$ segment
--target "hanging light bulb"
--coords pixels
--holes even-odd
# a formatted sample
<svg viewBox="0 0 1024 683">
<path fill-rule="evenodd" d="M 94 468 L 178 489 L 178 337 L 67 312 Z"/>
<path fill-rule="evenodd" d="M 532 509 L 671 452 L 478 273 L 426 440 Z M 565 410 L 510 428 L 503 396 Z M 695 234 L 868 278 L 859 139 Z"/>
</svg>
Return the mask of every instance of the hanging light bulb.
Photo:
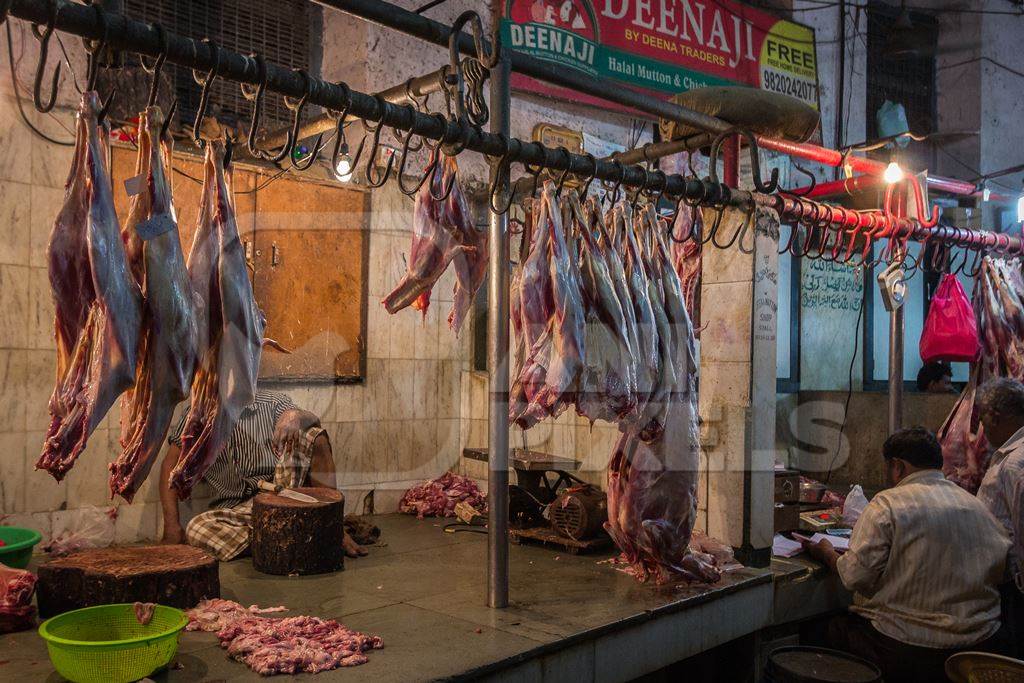
<svg viewBox="0 0 1024 683">
<path fill-rule="evenodd" d="M 887 166 L 883 174 L 884 181 L 888 184 L 893 184 L 902 181 L 904 177 L 904 173 L 896 161 L 892 161 Z"/>
<path fill-rule="evenodd" d="M 352 167 L 352 159 L 348 152 L 348 145 L 344 141 L 340 146 L 338 159 L 334 171 L 339 182 L 349 182 L 352 178 L 354 170 Z"/>
<path fill-rule="evenodd" d="M 986 202 L 990 201 L 991 191 L 988 185 L 987 179 L 982 181 L 982 201 Z"/>
</svg>

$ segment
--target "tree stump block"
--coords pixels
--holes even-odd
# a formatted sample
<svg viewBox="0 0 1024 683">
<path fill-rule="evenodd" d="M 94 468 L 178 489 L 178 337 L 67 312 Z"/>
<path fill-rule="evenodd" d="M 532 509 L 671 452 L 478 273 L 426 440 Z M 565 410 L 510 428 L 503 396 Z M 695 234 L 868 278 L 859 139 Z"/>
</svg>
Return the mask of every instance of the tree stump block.
<svg viewBox="0 0 1024 683">
<path fill-rule="evenodd" d="M 344 569 L 344 497 L 339 491 L 326 488 L 304 487 L 294 489 L 319 499 L 318 503 L 298 501 L 271 493 L 260 493 L 254 499 L 252 509 L 252 527 L 251 548 L 254 568 L 264 573 L 276 575 L 311 574 L 327 573 Z"/>
<path fill-rule="evenodd" d="M 203 599 L 220 597 L 218 562 L 203 550 L 184 545 L 148 546 L 114 547 L 85 550 L 46 562 L 38 568 L 37 596 L 40 615 L 45 618 L 83 607 L 112 603 L 150 602 L 185 609 L 193 607 Z"/>
</svg>

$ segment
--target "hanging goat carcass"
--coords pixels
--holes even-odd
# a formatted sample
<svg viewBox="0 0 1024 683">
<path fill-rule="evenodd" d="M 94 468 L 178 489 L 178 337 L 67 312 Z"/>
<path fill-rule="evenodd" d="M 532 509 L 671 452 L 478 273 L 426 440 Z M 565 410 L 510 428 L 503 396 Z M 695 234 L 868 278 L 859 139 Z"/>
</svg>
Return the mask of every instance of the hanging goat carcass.
<svg viewBox="0 0 1024 683">
<path fill-rule="evenodd" d="M 49 278 L 54 300 L 57 355 L 56 385 L 49 402 L 51 420 L 36 468 L 47 470 L 60 481 L 75 463 L 91 435 L 120 395 L 135 383 L 136 359 L 141 320 L 141 293 L 129 270 L 113 201 L 110 175 L 107 167 L 108 131 L 99 120 L 101 108 L 98 93 L 90 91 L 84 93 L 78 113 L 74 158 L 66 186 L 64 204 L 52 228 L 47 251 Z"/>
<path fill-rule="evenodd" d="M 170 167 L 171 141 L 169 136 L 161 139 L 162 115 L 158 107 L 149 107 L 140 115 L 136 179 L 142 191 L 132 197 L 123 235 L 132 272 L 143 293 L 142 321 L 135 386 L 123 395 L 121 411 L 121 455 L 110 467 L 110 490 L 130 501 L 148 474 L 163 444 L 177 404 L 188 396 L 195 370 L 197 347 L 193 295 L 180 242 L 167 171 Z"/>
<path fill-rule="evenodd" d="M 203 191 L 197 228 L 187 264 L 196 304 L 196 320 L 199 360 L 191 391 L 191 400 L 182 431 L 181 457 L 170 475 L 170 485 L 183 500 L 224 448 L 241 411 L 253 403 L 263 341 L 264 319 L 255 301 L 243 249 L 236 226 L 234 204 L 230 188 L 230 173 L 224 167 L 225 147 L 220 140 L 206 142 Z"/>
</svg>

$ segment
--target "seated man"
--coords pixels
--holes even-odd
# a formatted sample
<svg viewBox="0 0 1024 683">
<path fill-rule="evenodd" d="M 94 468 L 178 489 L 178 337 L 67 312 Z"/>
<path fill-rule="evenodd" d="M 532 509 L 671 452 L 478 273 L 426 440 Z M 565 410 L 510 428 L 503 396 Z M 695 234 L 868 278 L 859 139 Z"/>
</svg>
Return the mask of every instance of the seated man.
<svg viewBox="0 0 1024 683">
<path fill-rule="evenodd" d="M 251 528 L 251 499 L 257 494 L 259 481 L 272 481 L 283 486 L 292 487 L 305 485 L 336 488 L 335 469 L 330 442 L 316 415 L 298 408 L 286 394 L 258 389 L 253 405 L 243 411 L 231 434 L 227 445 L 203 477 L 215 493 L 210 510 L 195 516 L 184 530 L 180 522 L 177 496 L 168 483 L 170 474 L 181 456 L 181 433 L 184 427 L 184 415 L 169 439 L 170 446 L 162 462 L 160 476 L 160 494 L 163 518 L 163 543 L 188 543 L 205 550 L 221 561 L 236 558 L 248 548 Z M 367 554 L 346 533 L 344 539 L 346 556 L 353 557 Z"/>
<path fill-rule="evenodd" d="M 1019 658 L 1024 656 L 1024 384 L 1016 380 L 1001 378 L 988 381 L 979 389 L 977 403 L 981 424 L 988 441 L 995 449 L 977 494 L 979 499 L 992 513 L 1008 533 L 1012 543 L 1009 556 L 1007 581 L 1001 587 L 1003 606 L 1003 623 L 1008 655 Z"/>
<path fill-rule="evenodd" d="M 917 374 L 917 387 L 920 392 L 927 393 L 940 393 L 947 394 L 955 392 L 952 382 L 952 370 L 950 364 L 932 361 L 923 365 Z"/>
<path fill-rule="evenodd" d="M 942 476 L 942 448 L 932 433 L 916 428 L 899 431 L 888 438 L 883 447 L 886 472 L 892 487 L 878 493 L 868 504 L 855 526 L 848 551 L 840 556 L 826 539 L 808 546 L 809 553 L 837 572 L 844 586 L 855 594 L 850 613 L 829 624 L 830 645 L 878 664 L 886 681 L 945 681 L 944 662 L 952 654 L 962 649 L 993 650 L 1000 617 L 999 590 L 1010 542 L 1001 526 L 976 498 Z"/>
</svg>

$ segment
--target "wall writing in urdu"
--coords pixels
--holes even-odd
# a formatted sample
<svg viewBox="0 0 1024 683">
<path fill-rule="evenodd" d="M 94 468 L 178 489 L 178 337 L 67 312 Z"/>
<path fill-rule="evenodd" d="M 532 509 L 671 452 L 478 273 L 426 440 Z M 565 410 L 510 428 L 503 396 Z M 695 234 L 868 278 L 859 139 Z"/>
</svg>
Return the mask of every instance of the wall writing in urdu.
<svg viewBox="0 0 1024 683">
<path fill-rule="evenodd" d="M 839 311 L 857 311 L 862 297 L 862 285 L 851 268 L 823 260 L 804 261 L 801 278 L 801 306 L 808 309 L 823 309 Z"/>
</svg>

